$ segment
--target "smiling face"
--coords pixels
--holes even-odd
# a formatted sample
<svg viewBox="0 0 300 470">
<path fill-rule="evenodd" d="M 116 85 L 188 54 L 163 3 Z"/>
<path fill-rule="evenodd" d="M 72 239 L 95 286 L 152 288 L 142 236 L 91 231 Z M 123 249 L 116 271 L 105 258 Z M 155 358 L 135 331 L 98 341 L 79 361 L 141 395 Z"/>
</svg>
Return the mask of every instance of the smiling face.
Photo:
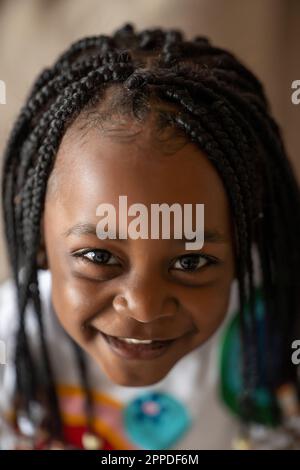
<svg viewBox="0 0 300 470">
<path fill-rule="evenodd" d="M 155 138 L 153 127 L 149 121 L 142 127 L 130 121 L 121 132 L 103 135 L 95 128 L 89 130 L 83 142 L 74 124 L 67 132 L 61 144 L 55 165 L 55 170 L 48 183 L 43 223 L 48 264 L 52 277 L 52 303 L 59 320 L 64 328 L 94 359 L 109 378 L 117 384 L 129 386 L 143 386 L 153 384 L 165 377 L 178 360 L 205 342 L 220 325 L 227 311 L 231 284 L 234 277 L 234 255 L 232 225 L 228 201 L 222 181 L 204 154 L 192 143 L 174 138 L 163 143 Z M 101 203 L 111 203 L 116 209 L 118 219 L 119 195 L 127 195 L 128 204 L 141 203 L 150 209 L 152 203 L 204 205 L 204 215 L 206 238 L 201 251 L 186 250 L 184 241 L 176 239 L 154 239 L 100 240 L 94 231 L 99 219 L 95 210 Z M 141 345 L 129 344 L 111 337 L 151 340 L 174 340 Z"/>
</svg>

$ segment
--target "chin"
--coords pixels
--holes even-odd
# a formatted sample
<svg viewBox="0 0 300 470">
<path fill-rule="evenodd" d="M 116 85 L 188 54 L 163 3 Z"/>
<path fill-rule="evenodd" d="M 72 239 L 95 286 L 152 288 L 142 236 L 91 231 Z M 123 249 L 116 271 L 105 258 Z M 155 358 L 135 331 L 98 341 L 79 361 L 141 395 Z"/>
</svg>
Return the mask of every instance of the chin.
<svg viewBox="0 0 300 470">
<path fill-rule="evenodd" d="M 127 377 L 123 375 L 122 377 L 110 376 L 107 377 L 115 384 L 120 386 L 133 387 L 142 387 L 149 386 L 153 385 L 157 383 L 165 377 L 165 375 L 162 376 L 158 378 L 157 377 L 152 379 L 151 377 L 143 378 L 129 376 Z"/>
<path fill-rule="evenodd" d="M 165 371 L 157 371 L 153 374 L 150 373 L 149 369 L 145 368 L 145 366 L 136 367 L 131 370 L 124 370 L 117 371 L 116 367 L 107 369 L 103 364 L 98 364 L 102 371 L 110 381 L 117 385 L 121 386 L 132 387 L 141 387 L 153 385 L 162 380 L 168 374 L 169 370 Z M 141 373 L 138 372 L 140 367 Z"/>
</svg>

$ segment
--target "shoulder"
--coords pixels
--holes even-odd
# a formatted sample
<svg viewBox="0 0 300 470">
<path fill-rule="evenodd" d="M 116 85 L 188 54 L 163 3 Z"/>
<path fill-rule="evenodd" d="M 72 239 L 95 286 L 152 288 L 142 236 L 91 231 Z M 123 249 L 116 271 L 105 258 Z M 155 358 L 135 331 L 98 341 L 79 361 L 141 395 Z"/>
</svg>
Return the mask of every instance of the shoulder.
<svg viewBox="0 0 300 470">
<path fill-rule="evenodd" d="M 1 376 L 0 377 L 1 381 L 0 408 L 6 411 L 10 408 L 10 402 L 12 398 L 15 378 L 14 363 L 15 335 L 18 323 L 17 310 L 17 293 L 15 284 L 13 280 L 10 278 L 0 284 L 0 338 L 4 354 L 2 358 L 2 364 L 0 367 Z M 2 444 L 2 438 L 0 438 L 0 449 Z"/>
<path fill-rule="evenodd" d="M 13 394 L 15 379 L 15 351 L 19 319 L 18 301 L 17 288 L 13 278 L 11 277 L 0 284 L 0 340 L 5 352 L 4 363 L 0 379 L 1 392 L 0 397 L 0 406 L 4 409 L 9 408 L 9 404 Z M 43 310 L 44 321 L 53 336 L 52 316 L 49 313 L 49 304 L 51 295 L 51 277 L 49 271 L 38 271 L 38 278 L 41 302 Z M 31 349 L 36 361 L 40 361 L 40 338 L 38 328 L 39 328 L 35 313 L 30 301 L 26 309 L 25 319 L 27 336 L 29 340 Z"/>
<path fill-rule="evenodd" d="M 12 278 L 10 278 L 0 284 L 0 339 L 4 341 L 8 340 L 14 334 L 17 324 L 17 290 L 14 282 Z"/>
<path fill-rule="evenodd" d="M 13 368 L 17 334 L 19 323 L 19 319 L 18 298 L 17 287 L 12 276 L 0 284 L 0 339 L 2 347 L 5 351 L 5 359 L 6 365 L 5 369 L 9 369 L 10 365 Z M 51 280 L 49 271 L 40 272 L 39 270 L 38 275 L 39 288 L 42 307 L 43 311 L 44 321 L 52 335 L 53 329 L 51 318 L 53 317 L 49 313 L 49 308 L 51 288 Z M 40 343 L 37 319 L 31 302 L 28 302 L 25 314 L 25 323 L 27 336 L 32 348 L 33 354 L 38 354 L 38 350 Z"/>
<path fill-rule="evenodd" d="M 0 339 L 7 340 L 15 333 L 18 323 L 18 294 L 16 285 L 12 277 L 11 277 L 0 284 Z M 49 299 L 49 295 L 51 287 L 50 271 L 38 271 L 38 278 L 41 300 L 43 304 L 47 306 Z M 32 309 L 31 305 L 28 305 L 26 311 L 26 316 L 28 316 L 28 325 L 29 333 L 31 332 L 34 323 L 32 319 Z"/>
</svg>

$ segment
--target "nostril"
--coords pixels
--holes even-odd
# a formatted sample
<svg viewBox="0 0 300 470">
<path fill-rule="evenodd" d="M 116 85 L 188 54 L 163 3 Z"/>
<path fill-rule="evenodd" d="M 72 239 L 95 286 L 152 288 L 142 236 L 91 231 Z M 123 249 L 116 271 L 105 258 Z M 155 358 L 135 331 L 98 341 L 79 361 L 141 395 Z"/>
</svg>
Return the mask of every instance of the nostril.
<svg viewBox="0 0 300 470">
<path fill-rule="evenodd" d="M 115 297 L 113 301 L 113 306 L 117 312 L 124 309 L 128 307 L 128 305 L 127 301 L 124 296 L 119 295 Z"/>
</svg>

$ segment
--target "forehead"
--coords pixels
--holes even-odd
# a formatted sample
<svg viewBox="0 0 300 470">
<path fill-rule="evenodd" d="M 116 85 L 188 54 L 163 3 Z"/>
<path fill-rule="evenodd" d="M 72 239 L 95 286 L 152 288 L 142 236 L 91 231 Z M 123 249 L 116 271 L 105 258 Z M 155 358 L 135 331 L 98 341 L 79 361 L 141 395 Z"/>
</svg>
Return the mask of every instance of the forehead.
<svg viewBox="0 0 300 470">
<path fill-rule="evenodd" d="M 88 222 L 95 221 L 96 208 L 101 203 L 113 203 L 117 208 L 119 195 L 127 195 L 129 204 L 140 203 L 147 205 L 154 203 L 204 204 L 205 221 L 229 230 L 229 209 L 227 197 L 223 183 L 216 170 L 202 151 L 194 144 L 166 131 L 159 136 L 151 125 L 137 125 L 129 123 L 125 126 L 112 129 L 103 135 L 97 128 L 92 128 L 83 136 L 77 127 L 67 134 L 61 144 L 56 160 L 53 174 L 47 192 L 47 202 L 60 207 L 60 214 L 65 217 L 72 223 L 84 220 Z"/>
</svg>

